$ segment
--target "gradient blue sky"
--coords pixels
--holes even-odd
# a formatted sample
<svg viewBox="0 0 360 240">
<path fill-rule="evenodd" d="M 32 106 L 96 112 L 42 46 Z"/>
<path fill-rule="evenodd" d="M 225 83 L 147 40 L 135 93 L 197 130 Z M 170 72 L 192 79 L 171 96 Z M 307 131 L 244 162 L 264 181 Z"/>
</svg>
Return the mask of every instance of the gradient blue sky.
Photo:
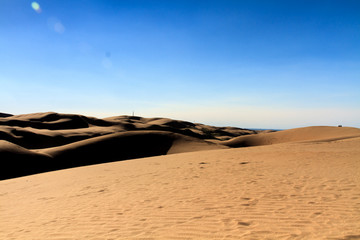
<svg viewBox="0 0 360 240">
<path fill-rule="evenodd" d="M 33 1 L 17 0 L 0 0 L 0 111 L 15 114 L 49 111 L 84 114 L 101 117 L 136 113 L 134 114 L 147 117 L 161 116 L 222 126 L 227 125 L 252 128 L 291 128 L 312 125 L 342 125 L 360 127 L 360 0 L 326 1 L 275 1 L 270 0 L 234 1 L 169 1 L 138 1 L 134 0 L 100 1 L 39 0 L 40 10 L 36 11 L 31 5 Z"/>
</svg>

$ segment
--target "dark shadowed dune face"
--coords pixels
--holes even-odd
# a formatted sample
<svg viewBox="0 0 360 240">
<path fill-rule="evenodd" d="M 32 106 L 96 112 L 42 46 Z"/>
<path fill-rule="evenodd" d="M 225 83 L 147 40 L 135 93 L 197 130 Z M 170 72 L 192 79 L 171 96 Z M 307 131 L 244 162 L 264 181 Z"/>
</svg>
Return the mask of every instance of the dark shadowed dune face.
<svg viewBox="0 0 360 240">
<path fill-rule="evenodd" d="M 0 140 L 0 180 L 10 178 L 22 176 L 31 174 L 53 170 L 57 168 L 51 165 L 55 163 L 53 162 L 51 157 L 40 153 L 37 153 L 21 147 L 15 144 L 2 140 Z"/>
<path fill-rule="evenodd" d="M 48 171 L 88 165 L 114 161 L 161 155 L 165 155 L 175 144 L 177 140 L 186 139 L 191 143 L 192 141 L 197 142 L 197 140 L 192 138 L 174 133 L 157 131 L 130 131 L 110 134 L 103 136 L 95 137 L 52 148 L 47 148 L 35 151 L 27 149 L 6 141 L 0 140 L 0 156 L 1 162 L 0 179 L 3 179 Z M 201 141 L 202 146 L 197 150 L 206 149 L 216 149 L 222 147 Z"/>
<path fill-rule="evenodd" d="M 227 131 L 219 128 L 183 121 L 161 118 L 145 118 L 134 116 L 119 116 L 102 119 L 72 114 L 63 114 L 52 112 L 17 115 L 13 116 L 4 114 L 0 119 L 0 179 L 16 177 L 48 171 L 93 164 L 174 153 L 214 149 L 228 148 L 220 144 L 209 142 L 204 139 L 223 140 L 220 135 L 237 136 L 256 133 L 255 131 L 235 128 L 231 128 Z"/>
<path fill-rule="evenodd" d="M 3 118 L 13 116 L 13 115 L 5 113 L 1 113 L 0 111 L 0 118 Z"/>
<path fill-rule="evenodd" d="M 177 153 L 205 150 L 222 149 L 232 147 L 246 147 L 298 141 L 328 141 L 345 138 L 360 136 L 360 129 L 344 127 L 340 128 L 332 127 L 313 127 L 293 129 L 277 132 L 259 131 L 230 127 L 217 127 L 166 118 L 144 118 L 136 116 L 119 116 L 102 119 L 72 114 L 63 114 L 51 112 L 0 117 L 0 179 L 4 179 L 60 169 L 130 159 Z"/>
</svg>

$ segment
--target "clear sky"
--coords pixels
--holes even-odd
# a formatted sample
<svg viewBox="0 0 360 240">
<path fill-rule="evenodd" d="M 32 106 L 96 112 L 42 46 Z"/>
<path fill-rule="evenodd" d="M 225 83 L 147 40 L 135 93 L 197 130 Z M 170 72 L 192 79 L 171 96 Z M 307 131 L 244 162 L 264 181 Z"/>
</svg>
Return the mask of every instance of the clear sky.
<svg viewBox="0 0 360 240">
<path fill-rule="evenodd" d="M 314 125 L 341 125 L 360 127 L 360 1 L 356 0 L 308 0 L 289 1 L 271 0 L 226 1 L 128 0 L 111 1 L 101 0 L 40 0 L 36 1 L 18 0 L 0 0 L 0 111 L 15 114 L 50 111 L 82 114 L 100 117 L 135 114 L 146 117 L 166 117 L 222 126 L 227 125 L 252 128 L 290 128 Z"/>
</svg>

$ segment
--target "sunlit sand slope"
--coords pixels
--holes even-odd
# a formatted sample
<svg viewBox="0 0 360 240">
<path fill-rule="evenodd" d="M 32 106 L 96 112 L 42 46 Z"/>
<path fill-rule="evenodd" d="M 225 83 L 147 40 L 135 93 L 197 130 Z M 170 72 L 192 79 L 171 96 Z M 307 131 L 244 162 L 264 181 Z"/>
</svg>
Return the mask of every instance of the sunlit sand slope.
<svg viewBox="0 0 360 240">
<path fill-rule="evenodd" d="M 349 138 L 344 140 L 294 143 L 288 143 L 257 147 L 204 151 L 169 155 L 76 168 L 0 181 L 0 208 L 1 214 L 0 239 L 139 239 L 360 239 L 360 138 Z"/>
<path fill-rule="evenodd" d="M 287 142 L 308 141 L 330 141 L 340 139 L 350 138 L 355 137 L 360 137 L 360 129 L 356 128 L 346 127 L 340 127 L 318 126 L 311 127 L 297 128 L 275 132 L 256 134 L 258 135 L 250 135 L 237 137 L 230 139 L 232 140 L 224 141 L 221 143 L 230 147 L 241 147 L 256 146 L 274 144 Z"/>
</svg>

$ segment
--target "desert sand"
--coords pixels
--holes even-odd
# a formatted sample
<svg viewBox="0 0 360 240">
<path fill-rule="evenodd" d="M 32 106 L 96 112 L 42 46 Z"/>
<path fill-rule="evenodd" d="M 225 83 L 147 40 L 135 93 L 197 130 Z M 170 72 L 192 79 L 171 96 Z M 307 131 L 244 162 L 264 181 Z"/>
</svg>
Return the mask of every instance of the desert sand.
<svg viewBox="0 0 360 240">
<path fill-rule="evenodd" d="M 123 116 L 104 119 L 98 119 L 77 115 L 68 115 L 53 113 L 0 117 L 0 152 L 2 181 L 0 181 L 0 239 L 171 239 L 360 239 L 360 129 L 345 127 L 312 127 L 293 129 L 276 132 L 260 132 L 236 128 L 221 128 L 162 118 L 151 119 Z M 4 168 L 9 167 L 11 174 L 7 174 Z M 23 167 L 34 167 L 30 172 Z"/>
<path fill-rule="evenodd" d="M 72 114 L 61 114 L 52 112 L 17 115 L 2 114 L 0 118 L 0 180 L 15 177 L 54 170 L 100 163 L 175 153 L 205 150 L 230 148 L 218 141 L 228 140 L 240 136 L 260 133 L 258 131 L 229 127 L 216 127 L 165 118 L 145 118 L 133 116 L 120 116 L 102 119 Z"/>
</svg>

